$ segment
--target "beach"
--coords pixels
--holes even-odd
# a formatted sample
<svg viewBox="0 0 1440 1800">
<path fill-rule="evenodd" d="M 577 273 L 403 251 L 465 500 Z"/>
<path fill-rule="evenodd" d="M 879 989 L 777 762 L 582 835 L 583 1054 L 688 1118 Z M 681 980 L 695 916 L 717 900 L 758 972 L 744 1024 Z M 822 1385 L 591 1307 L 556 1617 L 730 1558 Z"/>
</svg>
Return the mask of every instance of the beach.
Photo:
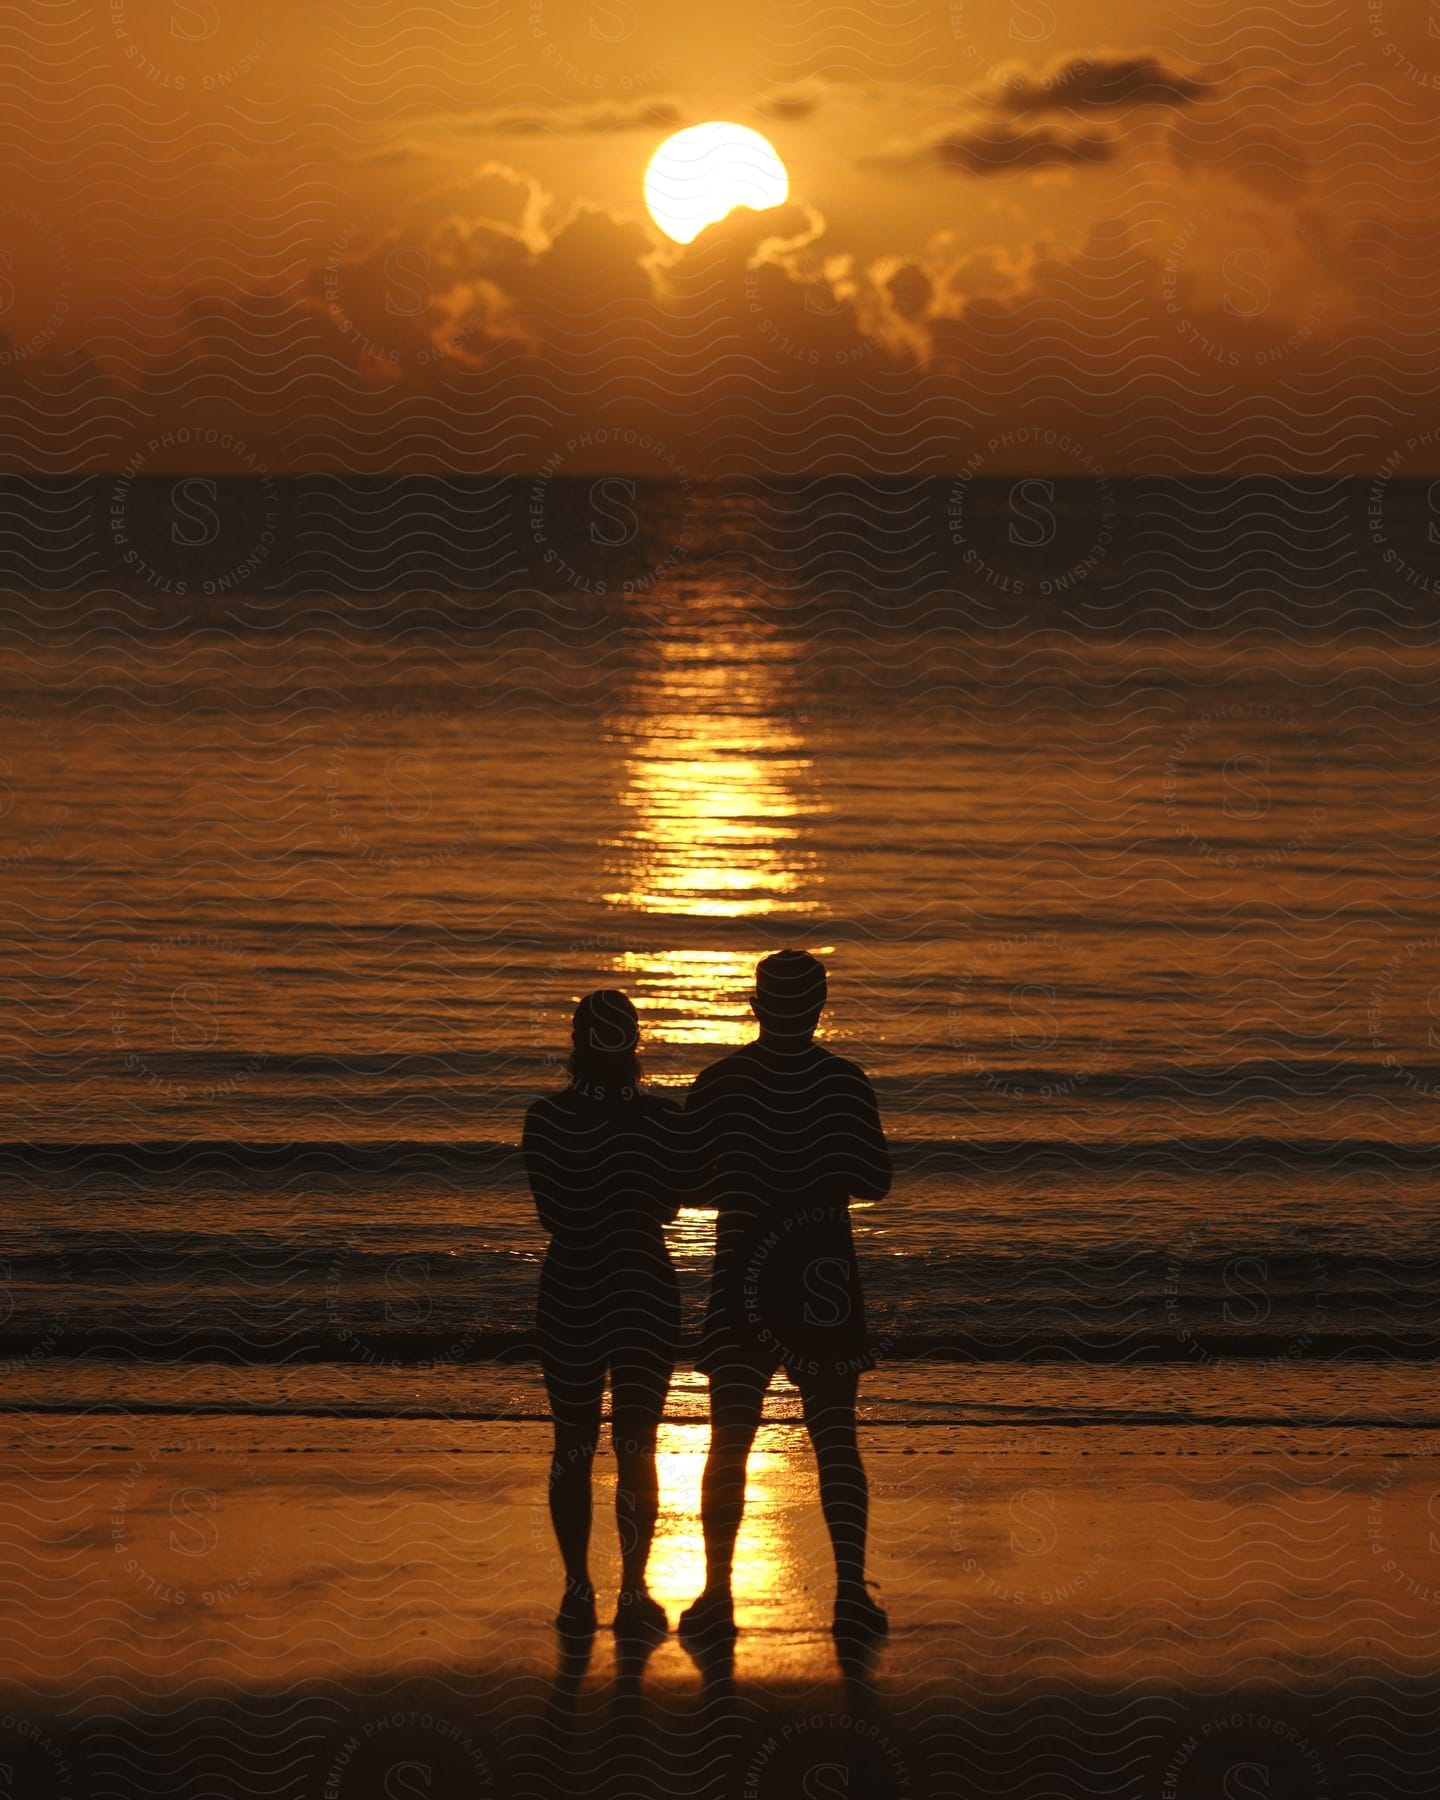
<svg viewBox="0 0 1440 1800">
<path fill-rule="evenodd" d="M 1296 489 L 1302 557 L 1260 588 L 1230 571 L 1224 547 L 1274 488 L 1117 484 L 1111 550 L 1078 591 L 971 592 L 943 523 L 947 483 L 914 484 L 915 559 L 851 556 L 824 520 L 884 515 L 899 499 L 823 482 L 810 490 L 646 488 L 636 540 L 587 552 L 605 598 L 545 569 L 411 592 L 386 560 L 339 570 L 328 518 L 353 497 L 321 481 L 291 496 L 322 524 L 284 559 L 289 592 L 177 600 L 116 585 L 94 612 L 61 618 L 36 594 L 10 622 L 17 692 L 0 725 L 11 781 L 12 956 L 0 963 L 3 1453 L 0 1761 L 27 1796 L 644 1795 L 1376 1800 L 1433 1789 L 1437 1501 L 1433 854 L 1434 646 L 1401 592 L 1332 557 L 1332 496 Z M 873 1668 L 842 1667 L 829 1634 L 828 1554 L 794 1393 L 779 1385 L 751 1474 L 734 1668 L 700 1667 L 672 1635 L 638 1668 L 601 1631 L 583 1667 L 554 1638 L 559 1569 L 545 1504 L 548 1425 L 533 1336 L 542 1233 L 516 1150 L 525 1107 L 560 1084 L 576 998 L 619 985 L 636 1001 L 646 1082 L 679 1098 L 701 1068 L 750 1035 L 754 962 L 785 944 L 814 949 L 830 973 L 822 1040 L 871 1074 L 897 1172 L 887 1200 L 851 1208 L 878 1365 L 861 1386 L 861 1432 L 873 1490 L 871 1572 L 893 1625 Z M 710 1270 L 715 1215 L 687 1200 L 668 1229 L 686 1335 L 663 1426 L 654 1585 L 673 1622 L 703 1580 L 697 1510 L 707 1399 L 691 1363 Z M 615 1578 L 610 1458 L 600 1460 L 594 1542 L 603 1613 Z M 986 489 L 987 555 L 1002 572 L 1036 560 L 1005 536 L 1004 488 Z M 1064 550 L 1100 501 L 1063 483 Z M 583 554 L 586 485 L 554 491 Z M 485 500 L 524 522 L 525 486 L 498 483 Z"/>
<path fill-rule="evenodd" d="M 1304 6 L 949 0 L 42 1 L 6 15 L 0 251 L 0 1800 L 1440 1800 L 1440 233 L 1440 0 Z"/>
<path fill-rule="evenodd" d="M 626 1658 L 603 1627 L 588 1658 L 566 1649 L 549 1625 L 560 1581 L 544 1506 L 548 1429 L 535 1422 L 257 1417 L 219 1411 L 196 1416 L 12 1416 L 5 1421 L 1 1609 L 6 1759 L 31 1753 L 28 1794 L 170 1792 L 202 1778 L 210 1793 L 508 1795 L 548 1792 L 965 1795 L 1294 1796 L 1425 1793 L 1437 1750 L 1434 1496 L 1440 1473 L 1436 1424 L 1316 1425 L 1299 1434 L 1261 1425 L 1064 1427 L 874 1425 L 865 1432 L 873 1506 L 873 1578 L 891 1614 L 891 1636 L 868 1667 L 842 1667 L 829 1633 L 827 1554 L 803 1432 L 783 1420 L 762 1429 L 736 1571 L 739 1634 L 732 1670 L 695 1660 L 672 1634 L 646 1658 Z M 672 1618 L 701 1584 L 697 1497 L 705 1427 L 691 1420 L 661 1430 L 662 1517 L 651 1580 Z M 609 1457 L 597 1462 L 596 1575 L 602 1609 L 615 1588 Z"/>
</svg>

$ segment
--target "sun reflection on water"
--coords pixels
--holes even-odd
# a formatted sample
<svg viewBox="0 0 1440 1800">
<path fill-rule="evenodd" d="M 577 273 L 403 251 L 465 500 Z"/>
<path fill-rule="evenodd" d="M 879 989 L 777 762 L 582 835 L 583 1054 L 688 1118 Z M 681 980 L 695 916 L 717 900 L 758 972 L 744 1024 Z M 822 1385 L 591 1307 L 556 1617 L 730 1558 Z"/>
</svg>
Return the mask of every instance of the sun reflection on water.
<svg viewBox="0 0 1440 1800">
<path fill-rule="evenodd" d="M 632 872 L 630 889 L 605 896 L 610 903 L 632 910 L 698 918 L 743 918 L 811 909 L 798 890 L 812 857 L 802 848 L 796 787 L 812 768 L 796 732 L 749 713 L 697 718 L 680 712 L 654 717 L 627 765 L 627 786 L 621 801 L 634 816 L 620 843 Z"/>
<path fill-rule="evenodd" d="M 720 1049 L 738 1044 L 753 1035 L 753 1018 L 746 998 L 753 984 L 754 955 L 746 951 L 662 951 L 621 953 L 614 960 L 617 974 L 645 1020 L 646 1035 L 671 1044 L 706 1045 Z"/>
<path fill-rule="evenodd" d="M 804 735 L 793 638 L 742 620 L 717 629 L 691 619 L 655 644 L 657 662 L 639 681 L 616 728 L 627 745 L 621 828 L 609 846 L 615 886 L 604 899 L 632 919 L 649 920 L 648 940 L 613 956 L 614 975 L 638 1006 L 645 1040 L 700 1050 L 697 1063 L 752 1038 L 755 1024 L 748 1003 L 756 958 L 767 945 L 753 930 L 761 921 L 794 920 L 793 942 L 807 942 L 803 921 L 819 912 L 821 877 L 811 829 L 821 806 L 814 764 Z M 688 1415 L 662 1424 L 658 1446 L 662 1509 L 649 1569 L 651 1588 L 672 1614 L 700 1593 L 706 1575 L 699 1500 L 709 1425 Z M 795 1550 L 783 1526 L 780 1502 L 791 1433 L 763 1431 L 749 1465 L 745 1521 L 737 1548 L 734 1583 L 743 1619 L 774 1603 L 798 1581 Z M 709 1261 L 715 1226 L 711 1210 L 686 1206 L 668 1232 L 680 1266 Z M 681 1370 L 670 1407 L 689 1415 L 704 1411 L 704 1377 Z"/>
<path fill-rule="evenodd" d="M 610 847 L 621 886 L 605 895 L 606 902 L 629 913 L 650 916 L 672 942 L 616 955 L 614 968 L 644 1017 L 646 1036 L 662 1043 L 722 1047 L 743 1042 L 753 1033 L 747 1000 L 756 951 L 712 943 L 716 925 L 786 916 L 800 919 L 817 911 L 818 871 L 807 833 L 807 793 L 813 794 L 813 764 L 794 709 L 785 707 L 794 649 L 785 638 L 753 626 L 704 635 L 693 629 L 658 644 L 659 664 L 640 680 L 618 728 L 630 745 L 621 800 L 626 822 Z"/>
</svg>

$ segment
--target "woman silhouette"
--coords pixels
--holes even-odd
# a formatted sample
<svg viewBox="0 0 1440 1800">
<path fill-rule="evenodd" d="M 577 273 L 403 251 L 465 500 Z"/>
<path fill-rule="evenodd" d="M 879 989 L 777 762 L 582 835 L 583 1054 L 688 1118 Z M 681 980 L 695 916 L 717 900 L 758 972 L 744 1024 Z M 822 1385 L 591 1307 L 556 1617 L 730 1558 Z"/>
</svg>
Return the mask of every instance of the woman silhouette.
<svg viewBox="0 0 1440 1800">
<path fill-rule="evenodd" d="M 574 1015 L 570 1079 L 565 1089 L 534 1102 L 526 1115 L 521 1151 L 541 1224 L 551 1239 L 540 1277 L 538 1319 L 541 1359 L 555 1430 L 549 1489 L 551 1515 L 567 1578 L 556 1626 L 579 1634 L 595 1630 L 596 1614 L 588 1561 L 592 1465 L 599 1435 L 603 1391 L 608 1370 L 611 1393 L 611 1431 L 617 1466 L 616 1513 L 623 1562 L 615 1629 L 664 1633 L 669 1621 L 646 1587 L 645 1573 L 659 1506 L 654 1441 L 673 1369 L 679 1330 L 678 1284 L 661 1229 L 677 1213 L 682 1164 L 680 1108 L 641 1091 L 637 1014 L 624 992 L 603 989 L 581 1000 Z"/>
</svg>

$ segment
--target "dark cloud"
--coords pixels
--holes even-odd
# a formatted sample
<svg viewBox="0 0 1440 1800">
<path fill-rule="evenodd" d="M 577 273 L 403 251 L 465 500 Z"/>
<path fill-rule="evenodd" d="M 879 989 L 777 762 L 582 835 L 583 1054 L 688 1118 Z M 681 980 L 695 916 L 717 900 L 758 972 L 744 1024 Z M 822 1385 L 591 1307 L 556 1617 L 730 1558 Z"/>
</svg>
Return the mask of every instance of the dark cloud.
<svg viewBox="0 0 1440 1800">
<path fill-rule="evenodd" d="M 934 284 L 929 272 L 913 262 L 905 262 L 892 271 L 885 283 L 885 289 L 895 316 L 909 324 L 924 318 L 930 306 L 934 293 Z"/>
<path fill-rule="evenodd" d="M 1073 57 L 1060 62 L 1039 77 L 1020 73 L 999 83 L 993 99 L 1013 112 L 1030 113 L 1064 109 L 1102 109 L 1189 105 L 1210 93 L 1214 84 L 1169 66 L 1158 54 L 1099 54 L 1088 57 Z"/>
<path fill-rule="evenodd" d="M 475 115 L 466 121 L 466 130 L 472 135 L 522 136 L 619 133 L 634 130 L 673 130 L 685 125 L 687 114 L 677 101 L 658 98 L 637 99 L 627 103 L 607 102 L 581 108 L 510 108 L 483 115 Z"/>
<path fill-rule="evenodd" d="M 830 97 L 829 85 L 817 79 L 811 78 L 774 90 L 759 101 L 756 110 L 762 117 L 797 123 L 818 113 Z"/>
<path fill-rule="evenodd" d="M 888 160 L 904 166 L 930 165 L 941 169 L 976 176 L 1024 172 L 1055 167 L 1100 163 L 1111 160 L 1117 152 L 1114 138 L 1102 131 L 1072 131 L 1049 125 L 1031 126 L 1005 121 L 996 121 L 962 129 L 948 128 Z"/>
<path fill-rule="evenodd" d="M 957 469 L 980 446 L 988 466 L 1052 467 L 1055 432 L 1080 444 L 1073 470 L 1196 469 L 1273 468 L 1281 444 L 1296 469 L 1337 472 L 1368 454 L 1352 422 L 1366 390 L 1356 351 L 1373 339 L 1373 318 L 1392 293 L 1429 291 L 1412 235 L 1378 219 L 1340 239 L 1308 215 L 1179 185 L 1173 224 L 1098 227 L 1080 251 L 1052 245 L 986 255 L 938 233 L 926 253 L 889 256 L 866 267 L 831 249 L 814 209 L 797 203 L 764 215 L 739 210 L 686 246 L 662 244 L 640 219 L 585 205 L 565 209 L 515 170 L 493 165 L 423 196 L 386 228 L 345 230 L 286 293 L 192 295 L 173 349 L 103 384 L 98 371 L 56 358 L 0 371 L 10 424 L 3 454 L 23 467 L 122 466 L 141 446 L 156 465 L 205 467 L 206 445 L 230 432 L 273 469 L 635 470 L 673 477 L 760 471 Z M 1005 120 L 995 132 L 946 133 L 943 166 L 982 173 L 1076 159 L 1074 137 Z M 1363 285 L 1366 306 L 1346 309 L 1347 290 Z M 935 139 L 909 152 L 938 161 Z"/>
</svg>

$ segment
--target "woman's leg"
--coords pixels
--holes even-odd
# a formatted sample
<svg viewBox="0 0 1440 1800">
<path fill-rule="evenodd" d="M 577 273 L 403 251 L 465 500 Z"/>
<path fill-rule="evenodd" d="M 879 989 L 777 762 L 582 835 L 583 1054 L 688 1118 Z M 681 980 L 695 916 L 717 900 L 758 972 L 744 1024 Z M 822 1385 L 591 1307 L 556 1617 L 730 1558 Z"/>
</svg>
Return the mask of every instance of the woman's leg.
<svg viewBox="0 0 1440 1800">
<path fill-rule="evenodd" d="M 674 1349 L 657 1334 L 656 1341 L 628 1348 L 612 1359 L 612 1440 L 617 1462 L 616 1516 L 621 1556 L 621 1607 L 646 1594 L 646 1570 L 657 1523 L 659 1501 L 656 1440 L 673 1369 Z"/>
<path fill-rule="evenodd" d="M 593 1598 L 588 1561 L 591 1520 L 591 1485 L 593 1462 L 599 1434 L 603 1388 L 603 1364 L 598 1368 L 560 1368 L 547 1357 L 544 1372 L 553 1420 L 554 1440 L 549 1479 L 549 1511 L 565 1570 L 568 1595 Z"/>
<path fill-rule="evenodd" d="M 656 1464 L 657 1419 L 640 1417 L 632 1413 L 616 1417 L 611 1426 L 617 1465 L 616 1516 L 621 1554 L 621 1587 L 624 1592 L 639 1592 L 645 1590 L 645 1575 L 658 1517 L 658 1476 Z"/>
</svg>

